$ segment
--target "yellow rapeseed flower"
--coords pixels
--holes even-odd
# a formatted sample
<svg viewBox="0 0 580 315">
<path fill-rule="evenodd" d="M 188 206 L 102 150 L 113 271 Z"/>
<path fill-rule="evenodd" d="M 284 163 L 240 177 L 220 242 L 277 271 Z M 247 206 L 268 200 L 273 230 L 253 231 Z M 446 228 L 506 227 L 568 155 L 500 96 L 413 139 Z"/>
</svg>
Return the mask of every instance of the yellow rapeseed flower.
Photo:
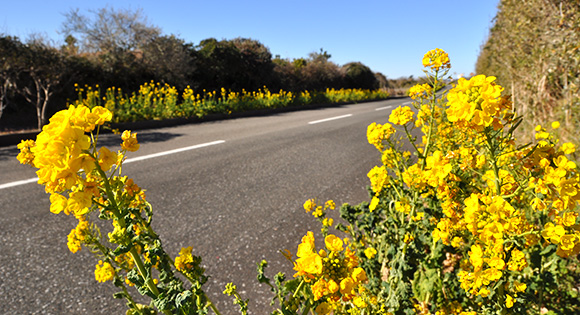
<svg viewBox="0 0 580 315">
<path fill-rule="evenodd" d="M 375 194 L 379 194 L 387 185 L 388 187 L 389 180 L 389 176 L 385 167 L 383 166 L 380 167 L 376 166 L 374 168 L 369 171 L 367 175 L 369 178 L 371 182 L 371 187 L 373 191 Z"/>
<path fill-rule="evenodd" d="M 512 296 L 508 294 L 506 296 L 505 304 L 507 308 L 509 308 L 513 307 L 514 303 L 514 300 Z"/>
<path fill-rule="evenodd" d="M 134 152 L 138 150 L 140 146 L 141 145 L 137 142 L 136 133 L 131 133 L 131 131 L 127 130 L 126 130 L 122 133 L 122 137 L 121 137 L 123 141 L 121 145 L 121 149 L 129 151 Z"/>
<path fill-rule="evenodd" d="M 334 235 L 331 234 L 325 237 L 325 244 L 327 249 L 334 252 L 338 252 L 343 250 L 343 241 L 338 237 Z"/>
<path fill-rule="evenodd" d="M 104 282 L 113 280 L 115 275 L 115 271 L 111 264 L 107 262 L 102 263 L 104 262 L 100 259 L 97 265 L 96 264 L 95 275 L 95 279 L 99 282 Z"/>
<path fill-rule="evenodd" d="M 374 258 L 377 253 L 376 249 L 372 248 L 374 247 L 369 247 L 364 250 L 364 253 L 367 258 L 370 259 Z"/>
<path fill-rule="evenodd" d="M 193 263 L 192 248 L 190 245 L 189 247 L 181 248 L 179 254 L 180 255 L 175 258 L 175 265 L 176 269 L 183 272 L 187 272 L 188 271 L 193 267 Z"/>
<path fill-rule="evenodd" d="M 447 96 L 448 102 L 448 107 L 446 111 L 449 122 L 457 122 L 470 123 L 475 126 L 486 127 L 491 125 L 495 119 L 499 119 L 499 115 L 501 111 L 508 109 L 510 103 L 501 97 L 502 87 L 494 83 L 496 78 L 492 76 L 488 77 L 484 75 L 478 75 L 468 80 L 460 78 L 454 88 L 450 90 Z"/>
<path fill-rule="evenodd" d="M 380 151 L 382 151 L 384 147 L 383 142 L 389 139 L 391 135 L 395 133 L 395 129 L 389 123 L 382 125 L 374 122 L 368 126 L 367 131 L 367 138 L 368 142 L 376 147 Z"/>
<path fill-rule="evenodd" d="M 396 125 L 404 125 L 411 121 L 412 121 L 414 113 L 411 109 L 410 107 L 406 106 L 402 107 L 400 106 L 395 109 L 394 109 L 389 117 L 389 122 L 390 122 Z"/>
<path fill-rule="evenodd" d="M 433 89 L 429 84 L 425 83 L 426 84 L 418 84 L 410 88 L 408 92 L 409 96 L 410 97 L 414 100 L 416 100 L 422 97 L 427 97 L 433 93 Z"/>
<path fill-rule="evenodd" d="M 311 211 L 316 208 L 316 203 L 314 199 L 309 199 L 304 203 L 303 207 L 307 213 Z"/>
<path fill-rule="evenodd" d="M 26 164 L 33 165 L 34 155 L 31 150 L 35 145 L 35 141 L 33 140 L 22 140 L 17 146 L 17 147 L 20 151 L 20 152 L 17 156 L 17 158 L 21 164 Z"/>
<path fill-rule="evenodd" d="M 84 218 L 80 218 L 77 226 L 73 229 L 71 231 L 67 237 L 67 246 L 72 253 L 76 253 L 77 251 L 81 250 L 81 244 L 85 241 L 86 236 L 89 232 L 89 223 Z"/>
<path fill-rule="evenodd" d="M 422 60 L 423 67 L 429 67 L 433 70 L 437 71 L 441 68 L 445 69 L 449 69 L 451 67 L 449 58 L 446 52 L 438 48 L 428 51 L 424 56 Z"/>
</svg>

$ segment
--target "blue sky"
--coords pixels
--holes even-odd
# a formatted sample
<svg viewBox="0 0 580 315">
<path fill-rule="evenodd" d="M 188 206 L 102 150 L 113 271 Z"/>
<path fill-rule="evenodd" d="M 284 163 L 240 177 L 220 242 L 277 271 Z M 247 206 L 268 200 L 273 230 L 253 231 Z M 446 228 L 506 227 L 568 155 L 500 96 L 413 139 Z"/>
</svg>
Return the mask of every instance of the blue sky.
<svg viewBox="0 0 580 315">
<path fill-rule="evenodd" d="M 65 19 L 64 14 L 72 8 L 79 8 L 81 13 L 108 6 L 115 8 L 142 9 L 149 22 L 161 28 L 163 34 L 174 34 L 188 42 L 196 44 L 205 38 L 228 39 L 239 37 L 253 38 L 268 47 L 272 54 L 291 59 L 305 57 L 311 52 L 323 49 L 332 55 L 330 60 L 340 65 L 353 61 L 359 61 L 390 78 L 412 75 L 423 76 L 421 61 L 423 54 L 432 48 L 441 48 L 449 53 L 452 65 L 452 73 L 473 73 L 480 47 L 484 42 L 496 12 L 499 0 L 410 0 L 348 1 L 306 0 L 284 1 L 277 0 L 263 1 L 252 0 L 240 1 L 171 1 L 147 0 L 141 1 L 119 0 L 115 1 L 43 0 L 4 1 L 0 13 L 0 32 L 25 39 L 32 33 L 42 34 L 61 44 L 64 37 L 58 33 Z"/>
</svg>

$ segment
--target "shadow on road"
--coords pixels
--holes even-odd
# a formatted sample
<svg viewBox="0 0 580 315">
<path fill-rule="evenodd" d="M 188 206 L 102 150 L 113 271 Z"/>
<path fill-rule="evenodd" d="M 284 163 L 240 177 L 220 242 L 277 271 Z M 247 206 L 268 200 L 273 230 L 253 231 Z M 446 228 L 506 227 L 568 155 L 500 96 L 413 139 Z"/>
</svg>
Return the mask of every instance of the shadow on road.
<svg viewBox="0 0 580 315">
<path fill-rule="evenodd" d="M 167 141 L 183 135 L 183 134 L 167 132 L 157 132 L 137 131 L 137 138 L 138 142 L 142 144 L 147 143 L 154 143 Z M 106 134 L 100 136 L 98 140 L 98 146 L 116 147 L 120 146 L 121 142 L 122 142 L 120 134 Z"/>
<path fill-rule="evenodd" d="M 139 132 L 138 130 L 137 134 L 137 138 L 139 143 L 150 143 L 163 142 L 178 137 L 183 135 L 178 133 L 164 132 L 149 132 L 145 131 Z M 122 141 L 121 139 L 121 135 L 109 134 L 103 134 L 99 136 L 98 143 L 98 147 L 107 146 L 105 147 L 118 149 Z M 20 151 L 16 146 L 12 146 L 8 147 L 0 147 L 0 161 L 5 161 L 11 159 L 15 159 Z"/>
<path fill-rule="evenodd" d="M 8 147 L 0 148 L 0 161 L 3 161 L 11 159 L 15 159 L 18 154 L 21 151 L 15 146 L 13 147 Z"/>
</svg>

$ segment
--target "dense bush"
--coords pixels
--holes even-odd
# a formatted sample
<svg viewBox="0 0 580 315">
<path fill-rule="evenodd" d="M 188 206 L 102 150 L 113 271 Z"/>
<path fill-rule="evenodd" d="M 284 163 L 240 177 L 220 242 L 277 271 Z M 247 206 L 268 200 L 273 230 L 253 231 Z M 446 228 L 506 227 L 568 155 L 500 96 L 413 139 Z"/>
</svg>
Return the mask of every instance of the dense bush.
<svg viewBox="0 0 580 315">
<path fill-rule="evenodd" d="M 578 143 L 577 131 L 580 127 L 580 50 L 578 46 L 580 39 L 580 1 L 576 0 L 563 1 L 559 0 L 502 0 L 499 5 L 498 12 L 488 38 L 481 50 L 476 67 L 477 73 L 492 73 L 498 78 L 498 82 L 506 87 L 517 113 L 528 117 L 523 124 L 521 136 L 526 138 L 538 123 L 551 119 L 562 121 L 562 127 L 558 132 L 563 138 Z"/>
</svg>

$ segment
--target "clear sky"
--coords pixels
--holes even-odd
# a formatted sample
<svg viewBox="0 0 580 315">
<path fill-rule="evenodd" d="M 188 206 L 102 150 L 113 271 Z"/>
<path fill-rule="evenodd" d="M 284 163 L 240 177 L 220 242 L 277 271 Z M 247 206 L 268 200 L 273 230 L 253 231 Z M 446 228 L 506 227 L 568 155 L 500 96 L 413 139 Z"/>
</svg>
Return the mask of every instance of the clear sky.
<svg viewBox="0 0 580 315">
<path fill-rule="evenodd" d="M 81 13 L 89 14 L 88 10 L 106 7 L 129 9 L 141 9 L 150 23 L 161 28 L 163 34 L 174 34 L 188 42 L 198 45 L 201 40 L 212 37 L 219 40 L 241 37 L 256 39 L 269 48 L 273 56 L 277 55 L 289 59 L 307 57 L 309 53 L 323 49 L 333 56 L 330 60 L 340 65 L 353 61 L 359 61 L 390 78 L 412 75 L 423 76 L 421 61 L 423 54 L 431 49 L 440 48 L 449 53 L 452 65 L 452 73 L 473 73 L 480 47 L 484 42 L 496 12 L 499 0 L 380 0 L 376 1 L 306 0 L 285 1 L 277 0 L 262 1 L 254 0 L 219 1 L 123 0 L 110 1 L 98 0 L 87 1 L 71 0 L 3 0 L 0 12 L 0 33 L 17 36 L 24 40 L 32 33 L 42 34 L 61 45 L 63 37 L 58 31 L 65 19 L 64 14 L 74 8 L 79 8 Z"/>
</svg>

